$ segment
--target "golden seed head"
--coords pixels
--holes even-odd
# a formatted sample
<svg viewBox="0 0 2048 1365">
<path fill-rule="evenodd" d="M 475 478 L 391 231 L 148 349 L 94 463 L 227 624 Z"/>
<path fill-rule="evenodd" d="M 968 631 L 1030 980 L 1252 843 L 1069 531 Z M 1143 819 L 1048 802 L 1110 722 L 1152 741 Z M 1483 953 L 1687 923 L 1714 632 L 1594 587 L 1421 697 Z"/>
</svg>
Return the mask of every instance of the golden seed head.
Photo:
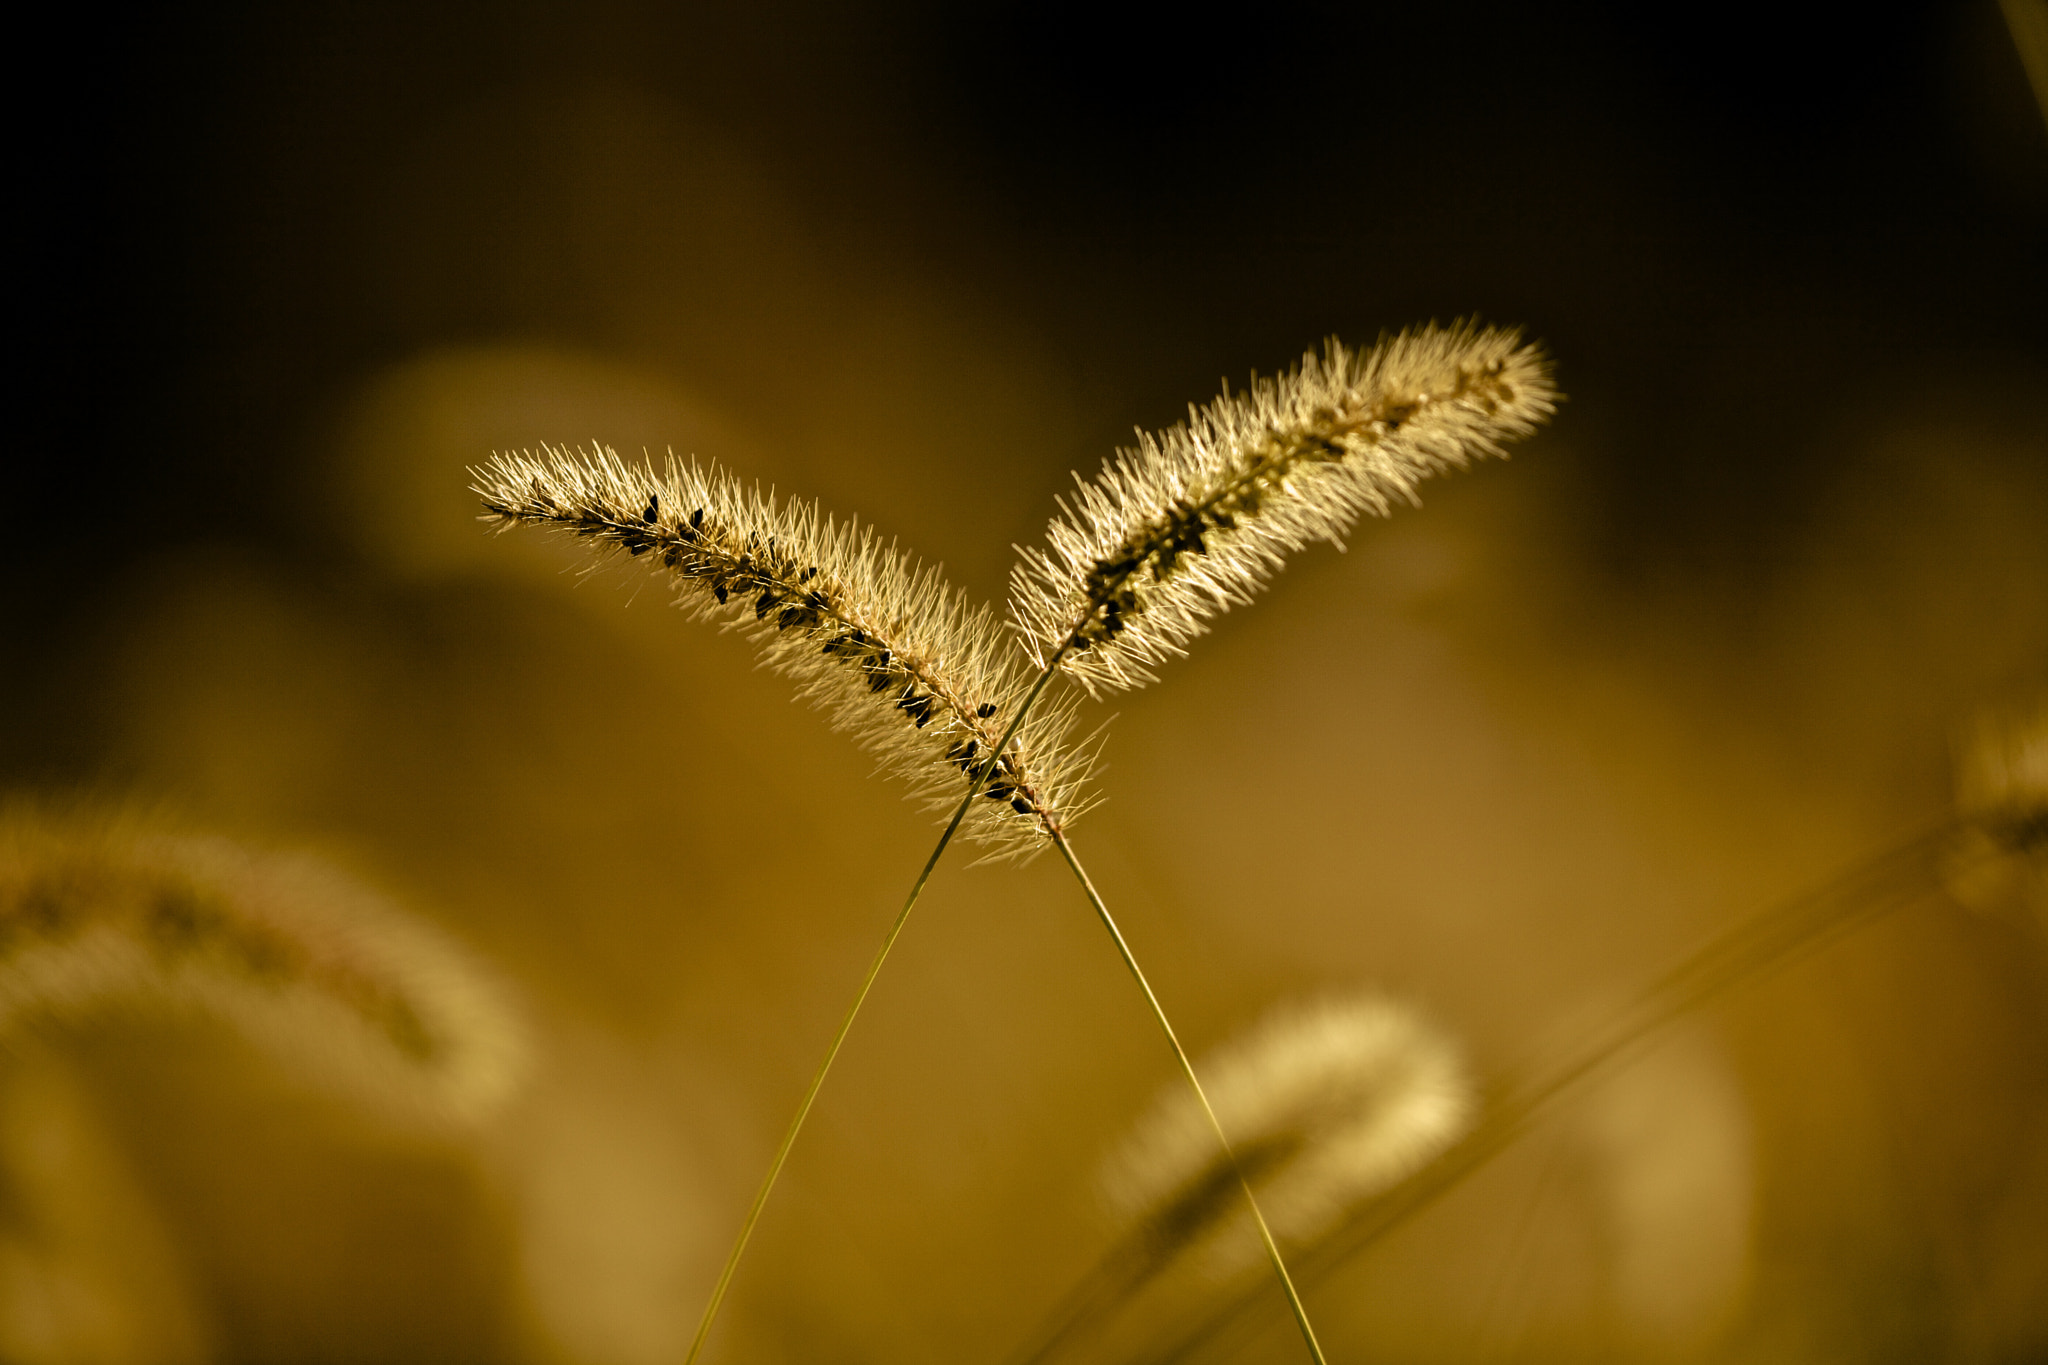
<svg viewBox="0 0 2048 1365">
<path fill-rule="evenodd" d="M 776 500 L 718 470 L 670 460 L 663 471 L 629 466 L 608 449 L 588 454 L 544 447 L 540 454 L 499 454 L 474 474 L 488 521 L 545 525 L 658 564 L 675 576 L 679 604 L 702 619 L 719 621 L 750 636 L 767 662 L 912 788 L 913 796 L 943 818 L 958 805 L 969 772 L 986 768 L 1029 681 L 991 610 L 974 607 L 941 577 L 855 523 L 835 521 L 813 503 Z M 1035 854 L 1048 834 L 1080 813 L 1086 762 L 1067 742 L 1072 703 L 1042 700 L 997 762 L 961 830 L 998 857 Z"/>
<path fill-rule="evenodd" d="M 2017 848 L 2037 848 L 2048 842 L 2048 696 L 2027 708 L 2004 713 L 1988 712 L 1978 716 L 1958 747 L 1956 774 L 1958 812 Z"/>
<path fill-rule="evenodd" d="M 1215 614 L 1249 601 L 1291 553 L 1316 540 L 1336 540 L 1363 514 L 1385 515 L 1431 475 L 1502 451 L 1502 443 L 1525 436 L 1553 411 L 1556 395 L 1547 358 L 1514 331 L 1460 323 L 1416 329 L 1355 353 L 1332 339 L 1321 357 L 1309 353 L 1296 371 L 1190 411 L 1189 421 L 1117 453 L 1092 482 L 1082 482 L 1049 526 L 1046 548 L 1024 551 L 1012 578 L 1011 617 L 1039 666 L 1062 649 L 1061 664 L 1091 692 L 1140 686 L 1154 679 L 1153 666 L 1181 652 Z"/>
</svg>

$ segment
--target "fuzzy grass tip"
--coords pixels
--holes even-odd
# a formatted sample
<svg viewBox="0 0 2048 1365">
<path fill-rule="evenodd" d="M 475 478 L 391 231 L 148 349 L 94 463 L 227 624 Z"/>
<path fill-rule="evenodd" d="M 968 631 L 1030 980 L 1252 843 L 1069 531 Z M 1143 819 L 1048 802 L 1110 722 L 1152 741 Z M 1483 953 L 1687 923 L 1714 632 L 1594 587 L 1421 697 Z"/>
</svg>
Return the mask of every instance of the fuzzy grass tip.
<svg viewBox="0 0 2048 1365">
<path fill-rule="evenodd" d="M 1223 1047 L 1201 1067 L 1209 1098 L 1276 1237 L 1299 1243 L 1313 1239 L 1358 1202 L 1395 1184 L 1463 1135 L 1474 1115 L 1473 1089 L 1458 1048 L 1410 1010 L 1376 995 L 1362 995 L 1283 1010 Z M 1242 1219 L 1235 1174 L 1189 1094 L 1179 1086 L 1166 1089 L 1102 1169 L 1106 1201 L 1161 1251 L 1186 1247 Z M 1254 1255 L 1256 1243 L 1248 1234 L 1217 1243 L 1217 1253 L 1226 1263 Z"/>
<path fill-rule="evenodd" d="M 1407 331 L 1360 352 L 1334 341 L 1287 374 L 1223 396 L 1161 435 L 1139 432 L 1139 445 L 1116 454 L 1092 482 L 1081 481 L 1049 526 L 1045 549 L 1024 550 L 1012 576 L 1011 617 L 1040 668 L 1053 658 L 1090 692 L 1137 687 L 1154 680 L 1153 666 L 1181 652 L 1215 614 L 1248 602 L 1292 553 L 1317 540 L 1337 541 L 1361 514 L 1387 515 L 1396 502 L 1413 502 L 1418 482 L 1502 450 L 1503 443 L 1527 435 L 1552 412 L 1557 398 L 1547 357 L 1515 331 L 1464 322 Z"/>
<path fill-rule="evenodd" d="M 0 1039 L 17 1032 L 112 1014 L 167 1010 L 215 1017 L 294 1066 L 307 1063 L 368 1100 L 432 1119 L 472 1123 L 493 1113 L 516 1089 L 527 1067 L 523 1029 L 500 988 L 456 944 L 312 858 L 254 853 L 224 839 L 171 834 L 107 814 L 54 818 L 27 805 L 0 809 Z"/>
<path fill-rule="evenodd" d="M 913 798 L 940 817 L 950 815 L 964 793 L 964 775 L 986 769 L 1028 681 L 995 616 L 865 527 L 832 519 L 811 502 L 777 500 L 723 472 L 670 460 L 663 471 L 630 466 L 607 448 L 592 454 L 544 447 L 540 454 L 499 454 L 473 474 L 489 521 L 547 526 L 636 557 L 647 556 L 676 577 L 680 607 L 748 634 L 769 664 L 912 789 Z M 962 829 L 996 858 L 1031 854 L 1082 808 L 1086 760 L 1070 743 L 1071 703 L 1041 701 L 999 758 Z"/>
</svg>

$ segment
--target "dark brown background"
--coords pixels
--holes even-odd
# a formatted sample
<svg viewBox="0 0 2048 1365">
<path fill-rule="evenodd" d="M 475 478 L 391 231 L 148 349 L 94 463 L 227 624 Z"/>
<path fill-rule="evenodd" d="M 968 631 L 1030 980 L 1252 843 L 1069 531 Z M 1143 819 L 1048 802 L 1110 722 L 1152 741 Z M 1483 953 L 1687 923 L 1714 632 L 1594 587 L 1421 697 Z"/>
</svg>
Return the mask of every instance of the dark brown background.
<svg viewBox="0 0 2048 1365">
<path fill-rule="evenodd" d="M 197 1339 L 229 1359 L 674 1359 L 746 1190 L 930 832 L 731 641 L 666 615 L 659 587 L 563 578 L 566 554 L 475 530 L 462 469 L 496 449 L 560 440 L 699 454 L 877 523 L 992 599 L 1071 468 L 1319 341 L 1471 313 L 1526 326 L 1554 350 L 1570 403 L 1515 459 L 1428 491 L 1430 507 L 1304 559 L 1155 689 L 1117 703 L 1102 810 L 1079 835 L 1193 1041 L 1207 1048 L 1281 999 L 1367 982 L 1401 992 L 1466 1040 L 1486 1077 L 1712 930 L 1943 814 L 1954 728 L 1976 708 L 2024 701 L 2048 678 L 2048 137 L 1996 8 L 1716 6 L 1667 16 L 1349 5 L 1144 19 L 1101 6 L 210 6 L 66 31 L 16 50 L 13 509 L 0 572 L 0 778 L 13 790 L 139 796 L 246 839 L 319 848 L 462 935 L 524 992 L 546 1045 L 533 1097 L 479 1155 L 366 1132 L 194 1037 L 85 1040 L 77 1083 L 173 1246 Z M 1889 923 L 1703 1017 L 1638 1091 L 1545 1139 L 1322 1297 L 1340 1358 L 1466 1359 L 2019 1359 L 2046 1341 L 2048 1002 L 2038 923 L 1943 901 Z M 832 1088 L 736 1293 L 724 1359 L 948 1359 L 1018 1337 L 1107 1236 L 1088 1185 L 1094 1160 L 1168 1071 L 1104 944 L 1055 868 L 946 870 Z M 1738 1208 L 1721 1261 L 1687 1260 L 1700 1201 Z M 1720 1147 L 1629 1124 L 1694 1102 Z M 1675 1308 L 1629 1297 L 1643 1278 L 1680 1285 Z"/>
</svg>

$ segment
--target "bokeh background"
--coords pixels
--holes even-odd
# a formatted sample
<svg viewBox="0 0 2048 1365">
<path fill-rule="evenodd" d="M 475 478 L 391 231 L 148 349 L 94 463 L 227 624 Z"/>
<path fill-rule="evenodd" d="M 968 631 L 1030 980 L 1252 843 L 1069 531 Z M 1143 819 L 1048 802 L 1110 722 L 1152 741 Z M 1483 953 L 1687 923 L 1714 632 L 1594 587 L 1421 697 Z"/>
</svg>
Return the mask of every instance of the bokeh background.
<svg viewBox="0 0 2048 1365">
<path fill-rule="evenodd" d="M 1946 816 L 1956 727 L 2048 684 L 2048 134 L 1997 6 L 1721 6 L 1644 11 L 1295 4 L 1214 16 L 1070 5 L 532 3 L 192 6 L 123 21 L 77 15 L 15 59 L 11 510 L 0 569 L 0 783 L 11 792 L 143 804 L 258 845 L 315 850 L 467 942 L 524 1002 L 538 1057 L 527 1091 L 481 1135 L 418 1135 L 366 1115 L 203 1028 L 112 1023 L 13 1050 L 0 1115 L 8 1220 L 0 1314 L 10 1349 L 41 1360 L 661 1362 L 677 1360 L 765 1157 L 934 831 L 731 638 L 689 624 L 636 572 L 581 577 L 569 548 L 478 528 L 464 466 L 543 440 L 698 455 L 874 523 L 991 600 L 1072 469 L 1321 340 L 1475 313 L 1545 339 L 1571 401 L 1515 458 L 1427 489 L 1427 506 L 1301 559 L 1154 688 L 1111 706 L 1103 805 L 1075 834 L 1191 1045 L 1206 1050 L 1284 1001 L 1371 984 L 1418 1004 L 1494 1079 L 1719 928 Z M 1938 896 L 1734 993 L 1581 1097 L 1466 1188 L 1308 1293 L 1336 1360 L 2022 1361 L 2048 1349 L 2048 956 L 2024 905 Z M 713 1353 L 732 1362 L 998 1359 L 1108 1244 L 1095 1164 L 1172 1073 L 1149 1021 L 1062 869 L 943 867 L 826 1093 L 738 1282 Z M 1299 1355 L 1282 1319 L 1242 1359 Z"/>
</svg>

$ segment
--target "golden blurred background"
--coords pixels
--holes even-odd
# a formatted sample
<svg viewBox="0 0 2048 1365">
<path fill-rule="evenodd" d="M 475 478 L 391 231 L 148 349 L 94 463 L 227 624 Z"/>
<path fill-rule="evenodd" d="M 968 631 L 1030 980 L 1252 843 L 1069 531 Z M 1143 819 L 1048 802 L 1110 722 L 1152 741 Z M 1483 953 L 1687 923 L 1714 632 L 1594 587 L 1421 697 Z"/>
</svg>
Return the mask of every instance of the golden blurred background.
<svg viewBox="0 0 2048 1365">
<path fill-rule="evenodd" d="M 185 826 L 325 857 L 465 943 L 520 1002 L 535 1056 L 529 1082 L 495 1121 L 459 1137 L 375 1116 L 202 1024 L 120 1018 L 16 1039 L 0 1066 L 0 1354 L 28 1361 L 678 1362 L 753 1183 L 935 830 L 732 637 L 686 622 L 637 568 L 581 576 L 574 547 L 480 530 L 465 467 L 543 441 L 695 455 L 878 526 L 992 601 L 1074 469 L 1321 341 L 1469 314 L 1525 326 L 1553 349 L 1569 403 L 1515 456 L 1425 489 L 1427 504 L 1304 557 L 1153 687 L 1114 702 L 1098 809 L 1075 838 L 1198 1055 L 1285 1001 L 1370 984 L 1418 1005 L 1493 1079 L 1727 925 L 1948 816 L 1953 739 L 1979 709 L 2027 704 L 2048 682 L 2048 135 L 1996 4 L 1837 11 L 1748 4 L 1647 14 L 1301 4 L 1213 19 L 1074 5 L 218 4 L 70 26 L 36 61 L 61 97 L 16 90 L 16 449 L 1 603 L 0 784 L 10 795 L 148 807 Z M 1470 1183 L 1306 1290 L 1334 1361 L 2024 1361 L 2048 1352 L 2048 937 L 2018 899 L 1933 897 L 1732 992 L 1578 1095 Z M 712 1342 L 717 1361 L 1000 1360 L 1110 1242 L 1096 1166 L 1173 1072 L 1141 1002 L 1062 869 L 943 865 L 799 1145 Z M 1275 1295 L 1270 1326 L 1232 1359 L 1300 1359 Z"/>
</svg>

